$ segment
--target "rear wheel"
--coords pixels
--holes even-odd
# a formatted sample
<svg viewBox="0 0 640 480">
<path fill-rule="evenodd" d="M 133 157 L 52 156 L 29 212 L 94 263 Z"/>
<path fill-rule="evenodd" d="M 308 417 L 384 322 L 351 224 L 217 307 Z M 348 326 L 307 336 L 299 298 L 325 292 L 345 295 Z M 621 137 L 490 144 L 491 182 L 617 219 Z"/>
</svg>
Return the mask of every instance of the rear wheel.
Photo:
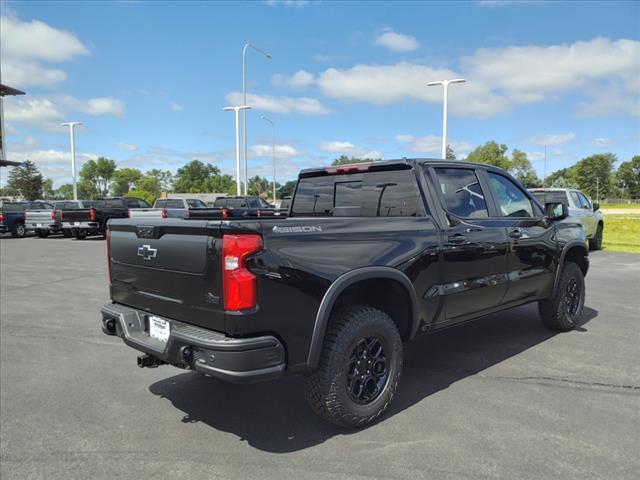
<svg viewBox="0 0 640 480">
<path fill-rule="evenodd" d="M 394 395 L 402 368 L 402 341 L 393 320 L 382 311 L 367 306 L 350 306 L 337 311 L 332 317 L 326 336 L 317 368 L 306 377 L 305 386 L 307 400 L 314 411 L 325 420 L 343 427 L 362 427 L 378 419 L 388 407 Z"/>
<path fill-rule="evenodd" d="M 11 233 L 14 238 L 22 238 L 26 235 L 26 230 L 24 224 L 20 223 L 15 223 L 13 227 L 12 228 Z"/>
<path fill-rule="evenodd" d="M 603 228 L 603 224 L 599 223 L 597 227 L 596 233 L 593 238 L 589 240 L 589 246 L 591 250 L 601 250 L 602 248 Z"/>
<path fill-rule="evenodd" d="M 83 229 L 79 229 L 74 232 L 74 236 L 76 240 L 84 240 L 87 236 L 87 231 Z"/>
<path fill-rule="evenodd" d="M 37 229 L 36 231 L 36 235 L 40 238 L 46 238 L 48 237 L 50 232 L 47 230 Z"/>
<path fill-rule="evenodd" d="M 584 277 L 581 269 L 576 263 L 568 262 L 564 266 L 560 276 L 556 290 L 551 298 L 539 301 L 539 311 L 542 321 L 547 327 L 555 330 L 566 331 L 573 329 L 577 325 L 583 310 L 585 298 L 585 290 Z"/>
</svg>

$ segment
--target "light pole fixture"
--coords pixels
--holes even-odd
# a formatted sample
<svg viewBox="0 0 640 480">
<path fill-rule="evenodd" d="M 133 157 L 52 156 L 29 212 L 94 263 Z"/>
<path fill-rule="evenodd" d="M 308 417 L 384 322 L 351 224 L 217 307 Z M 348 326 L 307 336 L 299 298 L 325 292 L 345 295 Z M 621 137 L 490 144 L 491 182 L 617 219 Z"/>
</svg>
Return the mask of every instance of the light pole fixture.
<svg viewBox="0 0 640 480">
<path fill-rule="evenodd" d="M 442 147 L 442 158 L 446 160 L 447 134 L 447 128 L 448 106 L 448 85 L 456 83 L 465 83 L 467 80 L 460 78 L 458 79 L 452 79 L 440 81 L 436 81 L 428 83 L 427 86 L 436 86 L 441 85 L 444 87 L 443 108 L 443 124 Z"/>
<path fill-rule="evenodd" d="M 231 106 L 223 108 L 224 111 L 235 111 L 235 136 L 236 158 L 236 191 L 238 196 L 241 195 L 241 185 L 240 162 L 240 150 L 239 127 L 239 112 L 242 110 L 250 109 L 251 107 L 245 105 L 241 106 Z M 246 184 L 245 186 L 245 193 L 246 191 Z"/>
<path fill-rule="evenodd" d="M 272 58 L 271 54 L 261 49 L 250 43 L 246 43 L 243 48 L 242 55 L 242 81 L 243 105 L 247 105 L 246 78 L 246 53 L 248 48 L 252 48 L 260 53 L 268 59 Z M 247 127 L 246 112 L 243 111 L 243 137 L 244 147 L 243 151 L 244 175 L 245 187 L 244 194 L 247 195 L 248 165 L 248 152 Z"/>
<path fill-rule="evenodd" d="M 77 195 L 76 167 L 75 156 L 75 142 L 74 127 L 78 125 L 82 125 L 82 122 L 67 122 L 60 124 L 63 126 L 69 126 L 70 136 L 71 162 L 72 168 L 72 174 L 73 196 L 74 201 L 78 200 Z"/>
<path fill-rule="evenodd" d="M 273 199 L 274 205 L 276 198 L 276 154 L 275 131 L 275 125 L 273 121 L 266 117 L 262 115 L 262 119 L 270 123 L 272 127 L 272 152 L 273 174 Z"/>
</svg>

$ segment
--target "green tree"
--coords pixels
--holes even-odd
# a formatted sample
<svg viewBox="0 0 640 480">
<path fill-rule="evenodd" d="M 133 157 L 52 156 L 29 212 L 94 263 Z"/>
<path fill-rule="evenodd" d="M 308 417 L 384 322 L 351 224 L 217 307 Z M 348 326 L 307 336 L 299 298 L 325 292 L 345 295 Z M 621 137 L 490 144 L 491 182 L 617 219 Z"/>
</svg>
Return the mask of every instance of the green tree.
<svg viewBox="0 0 640 480">
<path fill-rule="evenodd" d="M 470 152 L 466 159 L 468 162 L 482 163 L 492 165 L 508 170 L 511 162 L 506 155 L 508 148 L 506 145 L 498 143 L 494 141 L 489 141 Z"/>
<path fill-rule="evenodd" d="M 364 158 L 350 157 L 345 155 L 341 155 L 341 156 L 333 161 L 331 165 L 333 166 L 357 163 L 369 162 L 378 160 L 379 159 Z"/>
<path fill-rule="evenodd" d="M 60 199 L 72 199 L 73 197 L 73 188 L 72 184 L 62 184 L 55 192 L 55 198 Z"/>
<path fill-rule="evenodd" d="M 205 183 L 205 191 L 209 192 L 222 193 L 226 193 L 230 195 L 236 195 L 236 183 L 233 177 L 227 174 L 222 175 L 217 175 L 209 178 Z"/>
<path fill-rule="evenodd" d="M 106 196 L 108 192 L 110 182 L 117 168 L 115 161 L 100 156 L 97 160 L 90 160 L 85 163 L 79 174 L 82 181 L 90 182 L 94 186 L 93 190 L 99 195 Z M 84 189 L 88 190 L 87 185 Z"/>
<path fill-rule="evenodd" d="M 101 195 L 94 183 L 89 180 L 83 179 L 77 184 L 78 198 L 84 200 L 89 200 L 98 198 L 103 195 Z"/>
<path fill-rule="evenodd" d="M 257 176 L 253 176 L 255 177 L 249 179 L 249 184 L 248 192 L 250 195 L 254 195 L 259 196 L 265 199 L 269 196 L 269 192 L 273 191 L 271 183 L 268 179 Z"/>
<path fill-rule="evenodd" d="M 446 159 L 449 160 L 456 160 L 456 156 L 453 149 L 452 149 L 450 145 L 447 145 L 446 148 Z"/>
<path fill-rule="evenodd" d="M 44 180 L 41 174 L 33 162 L 28 160 L 21 166 L 12 167 L 9 173 L 8 180 L 5 189 L 7 195 L 14 196 L 19 196 L 27 200 L 33 200 L 42 198 Z"/>
<path fill-rule="evenodd" d="M 630 198 L 640 199 L 640 155 L 636 155 L 631 160 L 621 163 L 617 172 L 617 178 L 619 186 L 629 199 Z"/>
<path fill-rule="evenodd" d="M 134 189 L 141 180 L 143 176 L 142 172 L 140 170 L 133 168 L 123 168 L 115 171 L 112 177 L 110 188 L 113 195 L 116 196 L 125 196 L 130 190 Z"/>
<path fill-rule="evenodd" d="M 198 160 L 194 160 L 177 170 L 174 183 L 174 191 L 180 193 L 199 193 L 207 191 L 207 180 L 220 175 L 220 170 L 216 167 L 212 165 L 204 163 Z"/>
<path fill-rule="evenodd" d="M 294 190 L 296 186 L 297 181 L 293 180 L 289 181 L 287 181 L 284 185 L 280 186 L 277 191 L 277 195 L 279 198 L 283 198 L 286 196 L 292 196 Z"/>
<path fill-rule="evenodd" d="M 518 181 L 528 188 L 539 187 L 542 183 L 535 172 L 530 161 L 528 159 L 526 153 L 517 149 L 513 150 L 508 170 Z"/>
<path fill-rule="evenodd" d="M 611 187 L 612 172 L 613 166 L 616 160 L 616 156 L 612 153 L 605 153 L 592 155 L 581 160 L 570 169 L 574 172 L 576 182 L 579 188 L 588 195 L 593 198 L 606 198 L 609 194 Z"/>
<path fill-rule="evenodd" d="M 173 184 L 174 180 L 172 172 L 168 170 L 153 169 L 146 172 L 145 176 L 147 177 L 156 179 L 158 184 L 161 191 L 165 192 L 169 192 L 173 190 Z"/>
<path fill-rule="evenodd" d="M 53 180 L 51 179 L 44 179 L 42 183 L 42 197 L 46 199 L 52 199 L 56 198 L 55 194 L 56 194 L 55 190 L 53 188 Z"/>
</svg>

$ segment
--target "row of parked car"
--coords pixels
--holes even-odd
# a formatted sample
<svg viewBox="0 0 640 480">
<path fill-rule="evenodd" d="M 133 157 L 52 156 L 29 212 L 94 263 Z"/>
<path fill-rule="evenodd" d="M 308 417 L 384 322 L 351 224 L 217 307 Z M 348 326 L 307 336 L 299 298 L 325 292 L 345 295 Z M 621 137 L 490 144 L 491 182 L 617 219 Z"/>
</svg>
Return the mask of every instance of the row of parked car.
<svg viewBox="0 0 640 480">
<path fill-rule="evenodd" d="M 24 237 L 28 231 L 33 231 L 38 237 L 45 238 L 53 234 L 60 234 L 81 240 L 89 236 L 105 236 L 107 222 L 112 219 L 121 218 L 161 218 L 184 219 L 216 219 L 269 216 L 278 216 L 286 213 L 288 207 L 278 208 L 266 202 L 262 198 L 255 196 L 233 196 L 217 198 L 211 207 L 195 198 L 157 199 L 152 207 L 143 199 L 131 197 L 115 197 L 92 200 L 34 201 L 0 202 L 0 233 L 10 233 L 17 238 Z"/>
</svg>

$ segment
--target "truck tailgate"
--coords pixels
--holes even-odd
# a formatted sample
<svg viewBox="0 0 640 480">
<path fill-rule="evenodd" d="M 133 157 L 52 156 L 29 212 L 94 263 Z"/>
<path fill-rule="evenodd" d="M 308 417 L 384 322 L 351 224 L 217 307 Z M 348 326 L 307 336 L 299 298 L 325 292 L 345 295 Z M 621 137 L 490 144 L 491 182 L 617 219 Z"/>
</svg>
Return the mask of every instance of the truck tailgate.
<svg viewBox="0 0 640 480">
<path fill-rule="evenodd" d="M 204 221 L 185 222 L 180 220 L 164 219 L 133 219 L 127 220 L 111 220 L 109 228 L 109 246 L 112 281 L 111 296 L 114 301 L 161 316 L 219 331 L 224 331 L 224 312 L 222 298 L 222 286 L 220 253 L 222 240 L 219 223 Z"/>
<path fill-rule="evenodd" d="M 90 221 L 90 209 L 63 209 L 62 212 L 62 221 L 66 223 L 79 222 L 86 222 Z"/>
</svg>

